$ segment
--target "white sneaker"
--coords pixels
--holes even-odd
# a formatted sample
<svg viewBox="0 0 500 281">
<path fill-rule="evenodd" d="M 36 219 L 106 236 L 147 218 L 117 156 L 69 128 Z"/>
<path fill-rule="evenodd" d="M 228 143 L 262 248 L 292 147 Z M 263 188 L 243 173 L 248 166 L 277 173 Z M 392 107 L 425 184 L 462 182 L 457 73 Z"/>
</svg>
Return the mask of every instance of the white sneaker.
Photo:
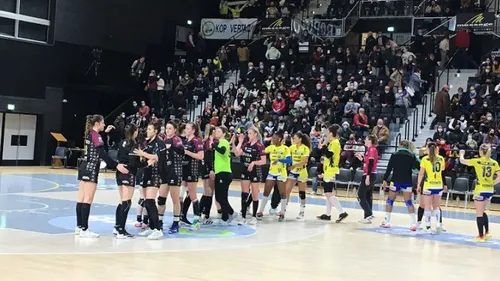
<svg viewBox="0 0 500 281">
<path fill-rule="evenodd" d="M 112 234 L 114 235 L 118 235 L 119 234 L 116 228 L 113 228 Z"/>
<path fill-rule="evenodd" d="M 391 223 L 388 222 L 384 220 L 380 225 L 380 227 L 385 228 L 391 228 Z"/>
<path fill-rule="evenodd" d="M 211 225 L 215 222 L 211 219 L 209 218 L 204 218 L 201 220 L 201 224 L 204 225 Z"/>
<path fill-rule="evenodd" d="M 129 237 L 129 236 L 122 234 L 118 233 L 117 235 L 116 233 L 116 239 L 128 239 Z"/>
<path fill-rule="evenodd" d="M 316 191 L 312 191 L 311 190 L 310 195 L 317 195 L 317 192 Z"/>
<path fill-rule="evenodd" d="M 163 237 L 164 235 L 162 231 L 163 230 L 159 230 L 155 229 L 156 230 L 153 230 L 151 234 L 146 237 L 150 240 L 157 240 Z"/>
<path fill-rule="evenodd" d="M 153 230 L 148 228 L 144 230 L 137 234 L 139 235 L 137 236 L 146 237 L 152 234 L 153 232 Z"/>
<path fill-rule="evenodd" d="M 257 220 L 256 218 L 252 216 L 253 217 L 251 217 L 246 220 L 246 224 L 251 225 L 255 225 L 257 224 Z"/>
<path fill-rule="evenodd" d="M 372 215 L 367 218 L 367 219 L 371 220 L 375 218 L 375 217 L 376 216 Z"/>
<path fill-rule="evenodd" d="M 219 219 L 218 221 L 217 219 L 216 225 L 222 227 L 228 227 L 229 225 L 230 224 L 226 221 L 221 220 L 223 219 Z"/>
<path fill-rule="evenodd" d="M 370 219 L 366 218 L 359 220 L 358 222 L 362 224 L 370 224 L 372 223 Z"/>
<path fill-rule="evenodd" d="M 272 207 L 269 211 L 269 215 L 279 215 L 279 211 L 276 210 L 278 209 L 272 209 Z"/>
<path fill-rule="evenodd" d="M 238 221 L 239 214 L 236 212 L 234 212 L 233 215 L 230 215 L 227 221 L 228 225 L 229 224 L 234 220 Z"/>
<path fill-rule="evenodd" d="M 98 238 L 99 236 L 99 234 L 93 232 L 87 229 L 86 231 L 82 230 L 80 233 L 80 238 Z"/>
<path fill-rule="evenodd" d="M 442 226 L 440 226 L 440 232 L 446 232 L 447 230 Z"/>
<path fill-rule="evenodd" d="M 295 218 L 300 220 L 303 219 L 304 219 L 305 215 L 304 216 L 304 212 L 299 212 L 298 216 Z"/>
<path fill-rule="evenodd" d="M 82 228 L 76 227 L 75 230 L 74 234 L 77 236 L 80 235 L 82 230 L 80 229 Z"/>
</svg>

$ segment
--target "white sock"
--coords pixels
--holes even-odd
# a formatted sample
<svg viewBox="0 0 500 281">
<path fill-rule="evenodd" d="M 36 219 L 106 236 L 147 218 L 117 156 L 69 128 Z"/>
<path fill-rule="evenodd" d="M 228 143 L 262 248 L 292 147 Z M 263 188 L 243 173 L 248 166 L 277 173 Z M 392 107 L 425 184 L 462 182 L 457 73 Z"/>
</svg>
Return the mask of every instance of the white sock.
<svg viewBox="0 0 500 281">
<path fill-rule="evenodd" d="M 305 210 L 305 205 L 300 205 L 300 211 L 302 214 Z"/>
<path fill-rule="evenodd" d="M 411 220 L 411 224 L 414 225 L 416 224 L 416 216 L 414 212 L 411 212 L 410 215 Z"/>
<path fill-rule="evenodd" d="M 385 222 L 388 223 L 392 222 L 391 221 L 391 212 L 386 212 L 385 218 Z"/>
<path fill-rule="evenodd" d="M 281 213 L 284 215 L 286 211 L 287 203 L 286 205 L 287 199 L 281 199 L 280 206 L 281 204 Z"/>
<path fill-rule="evenodd" d="M 263 213 L 269 199 L 269 196 L 266 197 L 265 195 L 261 201 L 259 209 L 260 214 L 261 213 Z"/>
<path fill-rule="evenodd" d="M 326 201 L 326 209 L 325 214 L 329 216 L 331 215 L 332 205 L 328 199 Z"/>
<path fill-rule="evenodd" d="M 433 211 L 432 213 L 436 220 L 436 224 L 438 228 L 439 227 L 441 226 L 440 221 L 441 212 L 439 208 L 434 210 Z"/>
<path fill-rule="evenodd" d="M 332 195 L 329 199 L 333 207 L 334 206 L 336 208 L 339 213 L 340 214 L 341 214 L 345 212 L 339 201 L 336 196 Z"/>
<path fill-rule="evenodd" d="M 431 226 L 431 221 L 432 211 L 430 210 L 425 210 L 424 213 L 425 221 L 426 223 L 426 227 L 430 228 Z"/>
<path fill-rule="evenodd" d="M 186 194 L 187 190 L 187 187 L 185 186 L 180 186 L 180 191 L 179 195 L 180 193 L 179 197 L 181 198 L 184 198 Z"/>
</svg>

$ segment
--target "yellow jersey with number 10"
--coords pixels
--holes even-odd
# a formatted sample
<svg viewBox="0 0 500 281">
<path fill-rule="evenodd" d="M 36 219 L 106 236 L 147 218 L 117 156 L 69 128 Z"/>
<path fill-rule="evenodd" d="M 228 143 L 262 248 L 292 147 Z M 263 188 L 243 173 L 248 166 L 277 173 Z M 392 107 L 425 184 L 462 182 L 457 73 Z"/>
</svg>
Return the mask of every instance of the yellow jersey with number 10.
<svg viewBox="0 0 500 281">
<path fill-rule="evenodd" d="M 323 166 L 324 170 L 324 178 L 325 182 L 330 182 L 334 180 L 336 175 L 340 172 L 339 166 L 341 150 L 341 146 L 339 140 L 337 139 L 333 139 L 328 145 L 328 151 L 333 153 L 333 154 L 331 158 L 325 157 Z"/>
<path fill-rule="evenodd" d="M 434 163 L 429 160 L 428 156 L 423 157 L 421 163 L 421 167 L 425 168 L 425 174 L 424 189 L 436 189 L 443 188 L 444 184 L 442 178 L 442 173 L 445 169 L 445 161 L 443 157 L 438 154 Z"/>
<path fill-rule="evenodd" d="M 269 154 L 270 162 L 269 174 L 275 176 L 286 174 L 286 164 L 278 161 L 279 160 L 281 159 L 285 159 L 286 157 L 290 156 L 290 152 L 289 148 L 285 145 L 275 146 L 277 145 L 271 145 L 265 148 L 265 154 Z M 274 164 L 273 163 L 277 161 L 279 162 L 276 162 L 278 163 Z"/>
<path fill-rule="evenodd" d="M 301 144 L 300 146 L 294 145 L 289 146 L 291 157 L 292 155 L 292 164 L 295 165 L 302 162 L 304 158 L 305 157 L 309 157 L 310 153 L 310 148 L 305 145 Z M 299 174 L 305 170 L 307 172 L 305 164 L 304 166 L 297 167 L 291 170 L 291 172 L 295 174 Z"/>
<path fill-rule="evenodd" d="M 492 159 L 486 159 L 484 156 L 479 158 L 475 158 L 468 160 L 470 166 L 474 167 L 476 173 L 477 179 L 477 184 L 474 190 L 476 192 L 494 192 L 494 176 L 500 169 L 498 162 Z"/>
</svg>

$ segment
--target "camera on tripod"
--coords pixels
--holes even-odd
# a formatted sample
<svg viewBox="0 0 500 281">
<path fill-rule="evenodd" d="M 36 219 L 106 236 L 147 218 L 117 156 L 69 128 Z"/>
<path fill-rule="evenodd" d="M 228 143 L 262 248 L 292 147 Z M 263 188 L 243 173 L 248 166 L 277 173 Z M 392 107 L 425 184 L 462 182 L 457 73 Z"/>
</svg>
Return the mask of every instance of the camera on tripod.
<svg viewBox="0 0 500 281">
<path fill-rule="evenodd" d="M 93 69 L 93 74 L 98 77 L 98 73 L 99 67 L 101 63 L 101 58 L 103 51 L 102 49 L 98 48 L 93 48 L 92 52 L 91 53 L 93 57 L 93 61 L 90 65 L 85 74 L 85 76 L 89 76 L 88 75 Z"/>
<path fill-rule="evenodd" d="M 99 62 L 100 62 L 101 57 L 103 50 L 99 48 L 95 48 L 92 50 L 92 54 L 94 58 L 94 60 L 95 60 Z"/>
</svg>

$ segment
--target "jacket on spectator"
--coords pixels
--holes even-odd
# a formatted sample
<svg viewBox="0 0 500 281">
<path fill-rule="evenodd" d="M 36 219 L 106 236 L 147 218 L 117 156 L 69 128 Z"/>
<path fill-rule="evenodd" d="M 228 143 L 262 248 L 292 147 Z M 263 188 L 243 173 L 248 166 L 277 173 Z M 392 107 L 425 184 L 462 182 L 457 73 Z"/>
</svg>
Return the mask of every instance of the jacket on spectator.
<svg viewBox="0 0 500 281">
<path fill-rule="evenodd" d="M 438 115 L 445 115 L 449 113 L 450 111 L 450 97 L 448 92 L 444 90 L 442 90 L 436 94 L 434 108 L 434 112 Z"/>
<path fill-rule="evenodd" d="M 388 128 L 384 125 L 381 127 L 375 126 L 372 130 L 372 135 L 376 135 L 379 142 L 381 141 L 386 142 L 389 140 L 389 136 L 390 132 Z"/>
</svg>

